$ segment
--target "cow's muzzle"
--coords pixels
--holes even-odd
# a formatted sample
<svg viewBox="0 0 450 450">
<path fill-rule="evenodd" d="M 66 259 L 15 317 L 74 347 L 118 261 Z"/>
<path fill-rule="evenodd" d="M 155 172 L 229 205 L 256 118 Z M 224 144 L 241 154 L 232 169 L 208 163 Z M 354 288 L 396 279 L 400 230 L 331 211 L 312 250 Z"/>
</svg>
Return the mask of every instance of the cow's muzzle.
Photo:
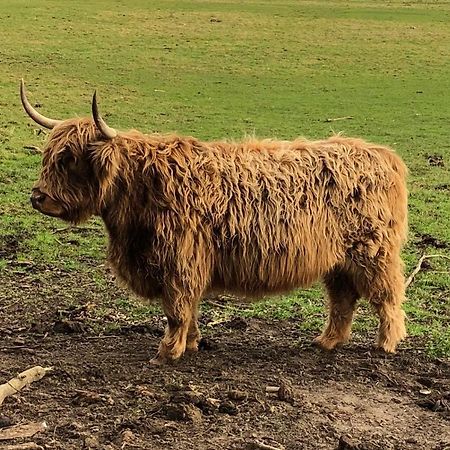
<svg viewBox="0 0 450 450">
<path fill-rule="evenodd" d="M 38 189 L 36 188 L 32 190 L 32 193 L 30 199 L 32 205 L 34 209 L 40 210 L 42 209 L 42 205 L 47 196 L 47 195 L 43 193 Z"/>
<path fill-rule="evenodd" d="M 52 198 L 46 193 L 42 191 L 38 188 L 34 188 L 31 195 L 30 200 L 33 208 L 44 214 L 49 216 L 61 218 L 64 214 L 64 209 L 61 203 L 57 201 Z"/>
</svg>

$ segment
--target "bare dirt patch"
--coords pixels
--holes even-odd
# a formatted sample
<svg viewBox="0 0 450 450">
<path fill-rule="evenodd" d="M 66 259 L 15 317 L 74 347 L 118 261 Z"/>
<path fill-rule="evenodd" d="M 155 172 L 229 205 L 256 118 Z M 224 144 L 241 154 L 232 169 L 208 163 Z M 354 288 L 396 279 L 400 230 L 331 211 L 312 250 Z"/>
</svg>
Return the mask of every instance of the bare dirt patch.
<svg viewBox="0 0 450 450">
<path fill-rule="evenodd" d="M 441 240 L 429 234 L 425 233 L 421 233 L 420 235 L 419 233 L 418 239 L 416 242 L 416 246 L 420 249 L 425 249 L 429 247 L 435 248 L 438 249 L 446 249 L 450 247 L 448 243 Z"/>
<path fill-rule="evenodd" d="M 6 400 L 1 410 L 0 426 L 44 420 L 48 426 L 47 432 L 35 436 L 32 440 L 44 448 L 65 450 L 85 448 L 112 449 L 274 449 L 436 449 L 450 449 L 450 365 L 449 361 L 425 357 L 418 342 L 407 341 L 397 355 L 390 356 L 374 351 L 367 337 L 356 337 L 353 343 L 332 353 L 325 353 L 311 345 L 312 335 L 302 333 L 295 322 L 236 318 L 212 325 L 208 313 L 203 315 L 202 324 L 205 336 L 200 353 L 188 355 L 172 366 L 154 367 L 147 363 L 155 351 L 164 326 L 162 316 L 138 323 L 121 323 L 109 332 L 106 326 L 100 334 L 89 314 L 88 301 L 111 301 L 121 293 L 114 286 L 101 288 L 87 278 L 67 273 L 54 273 L 49 269 L 41 280 L 29 271 L 21 275 L 13 272 L 2 278 L 0 342 L 0 380 L 6 380 L 32 365 L 53 366 L 54 372 Z M 63 291 L 54 284 L 57 279 L 66 287 Z"/>
</svg>

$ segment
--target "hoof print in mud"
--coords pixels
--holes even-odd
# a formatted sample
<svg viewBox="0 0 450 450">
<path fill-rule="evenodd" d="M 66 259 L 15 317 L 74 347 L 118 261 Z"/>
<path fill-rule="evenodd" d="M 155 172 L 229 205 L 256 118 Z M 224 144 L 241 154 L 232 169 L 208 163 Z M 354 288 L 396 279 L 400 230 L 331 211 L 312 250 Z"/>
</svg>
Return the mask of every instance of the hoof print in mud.
<svg viewBox="0 0 450 450">
<path fill-rule="evenodd" d="M 5 428 L 13 425 L 14 424 L 14 420 L 12 418 L 2 415 L 0 415 L 0 429 L 3 428 Z"/>
<path fill-rule="evenodd" d="M 349 436 L 343 435 L 342 435 L 339 440 L 338 446 L 335 450 L 362 450 L 359 445 L 352 440 Z"/>
<path fill-rule="evenodd" d="M 63 319 L 65 320 L 60 320 L 56 321 L 53 325 L 53 332 L 60 334 L 73 334 L 84 333 L 88 331 L 90 327 L 86 324 L 82 322 L 78 321 L 71 320 L 67 320 Z"/>
<path fill-rule="evenodd" d="M 233 402 L 229 401 L 225 401 L 221 403 L 219 407 L 219 412 L 224 414 L 228 414 L 229 415 L 234 416 L 238 414 L 238 410 L 236 405 Z"/>
<path fill-rule="evenodd" d="M 249 396 L 247 392 L 242 391 L 234 389 L 233 389 L 229 391 L 228 394 L 229 399 L 235 401 L 240 402 L 245 401 L 247 400 Z"/>
<path fill-rule="evenodd" d="M 198 346 L 198 350 L 201 351 L 208 351 L 215 350 L 217 347 L 215 343 L 211 340 L 206 338 L 202 338 L 199 343 Z"/>
<path fill-rule="evenodd" d="M 417 404 L 423 408 L 430 410 L 434 412 L 439 412 L 440 414 L 450 420 L 450 391 L 446 393 L 441 395 L 435 395 L 429 398 L 417 401 Z"/>
<path fill-rule="evenodd" d="M 171 397 L 171 403 L 181 404 L 179 403 L 198 405 L 204 403 L 206 397 L 201 393 L 197 392 L 193 390 L 185 390 L 187 391 L 182 391 L 174 393 Z"/>
<path fill-rule="evenodd" d="M 202 421 L 202 413 L 200 409 L 194 405 L 189 403 L 185 404 L 177 403 L 179 404 L 174 404 L 166 405 L 165 410 L 165 414 L 168 419 L 175 421 L 180 421 L 187 422 L 198 423 Z"/>
<path fill-rule="evenodd" d="M 294 391 L 292 384 L 287 380 L 281 380 L 278 386 L 266 386 L 266 395 L 276 395 L 277 399 L 294 405 L 295 398 Z"/>
</svg>

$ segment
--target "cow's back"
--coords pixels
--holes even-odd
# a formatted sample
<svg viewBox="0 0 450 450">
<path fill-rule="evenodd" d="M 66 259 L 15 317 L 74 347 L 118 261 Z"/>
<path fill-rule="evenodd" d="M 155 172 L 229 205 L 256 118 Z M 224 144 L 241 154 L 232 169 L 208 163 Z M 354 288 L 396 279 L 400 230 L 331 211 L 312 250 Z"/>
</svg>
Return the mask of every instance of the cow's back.
<svg viewBox="0 0 450 450">
<path fill-rule="evenodd" d="M 360 251 L 376 252 L 389 232 L 388 228 L 393 221 L 405 222 L 400 216 L 406 209 L 406 196 L 396 187 L 404 185 L 404 164 L 391 150 L 359 141 L 336 137 L 325 141 L 310 142 L 301 140 L 291 142 L 249 142 L 241 147 L 222 149 L 222 161 L 214 167 L 220 167 L 214 175 L 220 180 L 216 185 L 208 216 L 212 224 L 212 238 L 215 256 L 213 285 L 246 293 L 276 292 L 309 285 L 336 265 L 344 262 L 356 245 Z M 398 197 L 399 204 L 392 205 L 392 196 Z"/>
</svg>

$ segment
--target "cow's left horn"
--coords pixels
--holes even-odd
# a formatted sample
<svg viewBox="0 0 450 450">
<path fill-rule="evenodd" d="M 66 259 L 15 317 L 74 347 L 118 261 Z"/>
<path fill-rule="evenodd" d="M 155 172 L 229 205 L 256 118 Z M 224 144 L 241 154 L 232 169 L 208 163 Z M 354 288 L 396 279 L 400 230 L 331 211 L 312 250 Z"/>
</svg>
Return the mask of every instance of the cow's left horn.
<svg viewBox="0 0 450 450">
<path fill-rule="evenodd" d="M 48 118 L 44 116 L 34 109 L 34 108 L 30 103 L 27 98 L 25 90 L 24 80 L 21 79 L 20 87 L 20 91 L 21 101 L 24 108 L 28 115 L 37 123 L 42 126 L 46 128 L 51 129 L 63 122 L 60 120 L 56 120 Z"/>
<path fill-rule="evenodd" d="M 93 118 L 97 127 L 106 139 L 111 139 L 117 136 L 118 132 L 114 129 L 108 126 L 99 113 L 98 109 L 96 91 L 94 91 L 92 103 L 92 110 Z"/>
</svg>

